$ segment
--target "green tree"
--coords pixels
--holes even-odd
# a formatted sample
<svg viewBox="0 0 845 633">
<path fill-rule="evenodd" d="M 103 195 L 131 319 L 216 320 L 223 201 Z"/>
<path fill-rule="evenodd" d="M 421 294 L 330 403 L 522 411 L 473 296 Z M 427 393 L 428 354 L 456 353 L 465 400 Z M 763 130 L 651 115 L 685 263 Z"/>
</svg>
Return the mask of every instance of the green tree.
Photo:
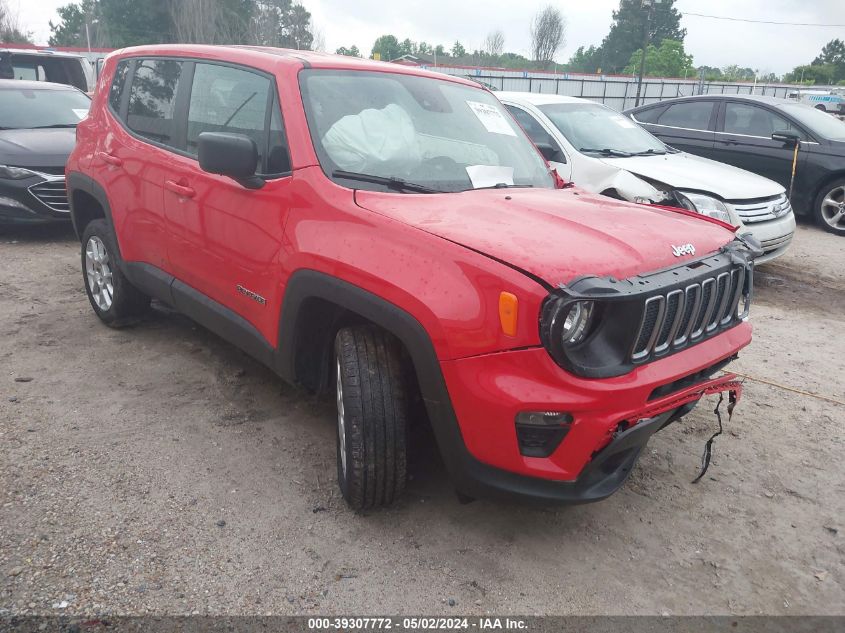
<svg viewBox="0 0 845 633">
<path fill-rule="evenodd" d="M 619 9 L 613 12 L 613 21 L 609 32 L 600 46 L 600 66 L 604 72 L 615 73 L 621 71 L 630 61 L 632 54 L 642 48 L 643 37 L 646 20 L 646 10 L 642 8 L 641 0 L 621 0 Z M 676 0 L 665 0 L 652 8 L 652 18 L 649 23 L 649 42 L 661 42 L 666 39 L 683 42 L 687 31 L 679 26 L 681 15 L 674 6 Z"/>
<path fill-rule="evenodd" d="M 445 57 L 449 55 L 449 53 L 442 44 L 438 44 L 438 45 L 434 47 L 434 49 L 433 53 L 438 57 Z"/>
<path fill-rule="evenodd" d="M 414 54 L 416 49 L 416 45 L 413 41 L 407 38 L 399 44 L 400 53 L 400 57 L 402 55 Z"/>
<path fill-rule="evenodd" d="M 646 52 L 645 69 L 645 74 L 649 76 L 666 77 L 684 77 L 694 73 L 692 56 L 685 53 L 683 42 L 664 39 L 659 48 L 653 45 L 649 45 Z M 639 70 L 642 57 L 642 48 L 631 55 L 628 66 L 624 70 L 624 74 L 636 74 Z"/>
<path fill-rule="evenodd" d="M 454 57 L 462 57 L 466 54 L 466 50 L 462 44 L 457 40 L 453 45 L 451 49 L 451 55 Z"/>
<path fill-rule="evenodd" d="M 834 69 L 833 72 L 833 81 L 837 82 L 845 80 L 845 42 L 839 39 L 834 39 L 827 43 L 822 49 L 820 55 L 815 58 L 812 65 L 832 65 Z"/>
<path fill-rule="evenodd" d="M 784 81 L 788 83 L 801 83 L 807 85 L 827 85 L 835 83 L 834 79 L 836 70 L 835 64 L 810 64 L 808 65 L 798 66 L 784 77 Z"/>
<path fill-rule="evenodd" d="M 390 61 L 401 56 L 399 41 L 394 35 L 383 35 L 376 40 L 372 49 L 372 56 L 380 55 L 380 59 L 383 61 Z"/>
<path fill-rule="evenodd" d="M 753 81 L 756 75 L 756 73 L 754 69 L 746 67 L 744 68 L 734 64 L 722 68 L 722 79 L 729 82 L 742 81 Z"/>
<path fill-rule="evenodd" d="M 341 47 L 336 50 L 336 54 L 354 57 L 362 57 L 362 56 L 357 46 L 354 45 L 349 48 Z"/>
<path fill-rule="evenodd" d="M 601 57 L 601 51 L 593 45 L 586 49 L 582 46 L 575 51 L 566 66 L 567 70 L 572 72 L 595 73 L 600 69 Z"/>
</svg>

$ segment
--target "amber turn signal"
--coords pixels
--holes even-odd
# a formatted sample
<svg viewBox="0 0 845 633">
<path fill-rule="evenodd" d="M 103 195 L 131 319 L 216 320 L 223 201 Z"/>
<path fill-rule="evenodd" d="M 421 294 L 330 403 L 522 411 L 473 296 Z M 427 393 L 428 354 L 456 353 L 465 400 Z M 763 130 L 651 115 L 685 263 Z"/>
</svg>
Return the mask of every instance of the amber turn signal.
<svg viewBox="0 0 845 633">
<path fill-rule="evenodd" d="M 501 292 L 499 300 L 499 311 L 500 321 L 503 333 L 508 336 L 515 337 L 517 331 L 518 299 L 514 294 L 507 292 Z"/>
</svg>

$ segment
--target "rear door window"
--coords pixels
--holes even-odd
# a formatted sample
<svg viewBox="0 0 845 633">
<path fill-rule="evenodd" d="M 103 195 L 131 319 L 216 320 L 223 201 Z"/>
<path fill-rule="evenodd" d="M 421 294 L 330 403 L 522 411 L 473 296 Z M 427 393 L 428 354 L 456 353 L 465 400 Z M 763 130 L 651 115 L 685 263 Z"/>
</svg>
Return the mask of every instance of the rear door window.
<svg viewBox="0 0 845 633">
<path fill-rule="evenodd" d="M 707 101 L 694 101 L 692 102 L 677 103 L 671 105 L 661 114 L 657 118 L 655 123 L 665 126 L 708 131 L 713 109 L 713 102 Z"/>
<path fill-rule="evenodd" d="M 137 61 L 130 91 L 126 125 L 134 132 L 140 136 L 165 145 L 176 147 L 175 111 L 177 90 L 182 72 L 183 62 L 171 60 L 146 59 Z"/>
</svg>

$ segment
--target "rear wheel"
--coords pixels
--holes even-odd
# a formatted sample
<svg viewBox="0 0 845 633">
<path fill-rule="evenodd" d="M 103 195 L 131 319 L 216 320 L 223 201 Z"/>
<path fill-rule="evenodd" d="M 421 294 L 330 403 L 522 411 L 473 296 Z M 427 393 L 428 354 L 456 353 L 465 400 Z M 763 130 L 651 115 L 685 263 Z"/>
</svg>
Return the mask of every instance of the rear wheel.
<svg viewBox="0 0 845 633">
<path fill-rule="evenodd" d="M 840 179 L 823 186 L 817 197 L 815 203 L 816 220 L 821 227 L 829 232 L 845 236 L 845 179 Z"/>
<path fill-rule="evenodd" d="M 346 501 L 355 511 L 392 504 L 400 495 L 405 486 L 408 413 L 408 397 L 400 345 L 390 334 L 371 326 L 357 326 L 340 329 L 335 342 L 335 366 L 337 413 L 337 465 L 339 486 Z"/>
<path fill-rule="evenodd" d="M 130 323 L 144 312 L 149 305 L 151 299 L 132 286 L 118 267 L 118 250 L 108 224 L 103 220 L 99 219 L 91 222 L 87 225 L 83 234 L 81 256 L 84 282 L 87 295 L 94 311 L 103 322 L 112 327 L 118 327 Z"/>
</svg>

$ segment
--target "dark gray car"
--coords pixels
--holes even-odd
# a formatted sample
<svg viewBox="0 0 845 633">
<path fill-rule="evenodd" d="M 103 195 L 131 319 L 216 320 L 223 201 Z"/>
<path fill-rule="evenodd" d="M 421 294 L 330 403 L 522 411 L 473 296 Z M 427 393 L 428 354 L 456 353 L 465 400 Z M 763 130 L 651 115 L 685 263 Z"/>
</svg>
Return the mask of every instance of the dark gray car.
<svg viewBox="0 0 845 633">
<path fill-rule="evenodd" d="M 789 191 L 796 143 L 799 149 L 791 201 L 795 214 L 813 216 L 821 227 L 836 234 L 845 235 L 845 123 L 830 115 L 806 105 L 778 98 L 753 95 L 701 95 L 668 100 L 628 110 L 624 112 L 666 143 L 681 150 L 740 167 L 777 181 Z"/>
<path fill-rule="evenodd" d="M 66 161 L 75 144 L 75 129 L 78 122 L 87 115 L 91 99 L 84 93 L 68 85 L 12 80 L 0 80 L 0 223 L 9 224 L 66 221 L 70 218 L 64 175 Z"/>
</svg>

